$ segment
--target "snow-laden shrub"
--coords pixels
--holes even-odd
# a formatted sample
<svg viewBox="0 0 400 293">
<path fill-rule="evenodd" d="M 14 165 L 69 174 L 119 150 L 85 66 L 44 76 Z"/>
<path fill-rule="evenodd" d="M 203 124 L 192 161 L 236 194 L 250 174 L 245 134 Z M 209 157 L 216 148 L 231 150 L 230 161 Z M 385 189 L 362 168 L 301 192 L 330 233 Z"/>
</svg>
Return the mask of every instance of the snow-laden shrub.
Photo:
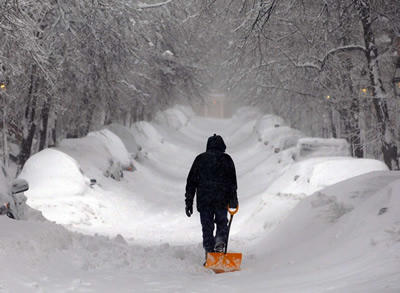
<svg viewBox="0 0 400 293">
<path fill-rule="evenodd" d="M 345 139 L 338 139 L 330 138 L 332 139 L 320 138 L 301 138 L 297 144 L 297 148 L 296 159 L 308 158 L 313 157 L 341 156 L 350 156 L 350 147 L 348 143 Z"/>
</svg>

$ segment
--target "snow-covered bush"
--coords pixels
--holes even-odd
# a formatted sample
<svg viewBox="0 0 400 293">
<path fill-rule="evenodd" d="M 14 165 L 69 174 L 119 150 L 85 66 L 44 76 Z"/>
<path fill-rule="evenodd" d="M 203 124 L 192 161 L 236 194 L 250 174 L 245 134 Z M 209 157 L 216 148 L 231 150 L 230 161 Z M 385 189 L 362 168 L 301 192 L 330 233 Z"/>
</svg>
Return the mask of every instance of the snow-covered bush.
<svg viewBox="0 0 400 293">
<path fill-rule="evenodd" d="M 318 138 L 301 138 L 297 144 L 297 148 L 296 159 L 315 157 L 338 156 L 350 156 L 350 148 L 348 142 L 344 139 L 338 139 L 330 138 L 332 139 Z"/>
</svg>

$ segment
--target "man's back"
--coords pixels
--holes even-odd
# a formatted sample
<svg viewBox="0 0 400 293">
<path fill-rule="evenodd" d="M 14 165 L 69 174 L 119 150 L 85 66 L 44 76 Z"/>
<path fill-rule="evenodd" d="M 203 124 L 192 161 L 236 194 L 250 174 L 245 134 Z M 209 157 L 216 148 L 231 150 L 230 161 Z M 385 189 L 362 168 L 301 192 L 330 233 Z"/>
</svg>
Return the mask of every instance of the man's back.
<svg viewBox="0 0 400 293">
<path fill-rule="evenodd" d="M 215 135 L 210 137 L 207 144 L 207 151 L 197 156 L 189 173 L 187 181 L 186 192 L 186 199 L 193 201 L 194 194 L 197 193 L 197 208 L 199 211 L 204 208 L 211 206 L 219 208 L 225 208 L 230 200 L 236 199 L 236 188 L 237 190 L 236 174 L 234 164 L 230 156 L 224 153 L 226 147 L 221 137 Z"/>
</svg>

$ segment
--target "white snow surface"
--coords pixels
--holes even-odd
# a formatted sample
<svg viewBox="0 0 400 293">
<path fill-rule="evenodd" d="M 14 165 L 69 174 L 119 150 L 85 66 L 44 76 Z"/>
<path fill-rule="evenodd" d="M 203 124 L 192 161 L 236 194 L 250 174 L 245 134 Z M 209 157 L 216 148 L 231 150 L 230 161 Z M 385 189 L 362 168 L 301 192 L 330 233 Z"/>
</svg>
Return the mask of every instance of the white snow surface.
<svg viewBox="0 0 400 293">
<path fill-rule="evenodd" d="M 128 127 L 123 126 L 119 124 L 113 124 L 115 123 L 108 125 L 107 128 L 108 129 L 113 133 L 117 135 L 121 140 L 127 151 L 134 157 L 136 156 L 139 150 L 139 148 L 138 144 L 135 139 L 132 132 L 130 131 Z"/>
<path fill-rule="evenodd" d="M 131 159 L 129 153 L 126 148 L 126 147 L 120 138 L 115 134 L 111 131 L 107 129 L 102 129 L 104 130 L 89 133 L 87 137 L 95 137 L 101 140 L 106 147 L 109 151 L 114 159 L 120 163 L 124 167 L 129 167 L 131 163 Z"/>
<path fill-rule="evenodd" d="M 26 193 L 29 205 L 40 210 L 51 221 L 16 221 L 0 216 L 0 255 L 3 265 L 0 270 L 0 292 L 285 292 L 400 292 L 400 173 L 387 171 L 386 166 L 379 161 L 341 157 L 320 157 L 294 161 L 296 146 L 277 152 L 265 145 L 254 127 L 261 116 L 257 110 L 248 107 L 239 110 L 231 119 L 221 120 L 198 117 L 177 106 L 167 113 L 179 112 L 190 118 L 177 130 L 174 125 L 157 122 L 138 122 L 130 130 L 141 149 L 134 172 L 124 172 L 124 179 L 118 182 L 102 175 L 98 166 L 93 166 L 96 156 L 90 157 L 90 143 L 95 137 L 72 140 L 58 150 L 48 149 L 33 156 L 27 163 L 21 176 L 27 179 L 33 188 Z M 184 190 L 187 174 L 196 155 L 205 150 L 207 138 L 214 133 L 222 134 L 235 163 L 238 177 L 240 210 L 233 220 L 228 251 L 243 253 L 242 271 L 217 275 L 203 268 L 204 254 L 201 243 L 201 229 L 198 212 L 187 218 L 184 212 Z M 80 166 L 92 170 L 99 184 L 89 188 L 86 176 L 79 171 Z M 96 145 L 92 145 L 96 155 L 100 155 Z"/>
<path fill-rule="evenodd" d="M 87 189 L 87 179 L 79 169 L 79 165 L 73 158 L 61 151 L 54 149 L 46 149 L 29 158 L 24 167 L 19 177 L 28 181 L 29 185 L 29 194 L 34 194 L 35 198 L 43 198 L 48 199 L 54 197 L 61 197 L 83 195 Z"/>
<path fill-rule="evenodd" d="M 297 143 L 297 150 L 296 159 L 301 159 L 313 157 L 330 156 L 350 156 L 350 147 L 348 143 L 345 139 L 338 139 L 332 138 L 328 139 L 320 138 L 311 138 L 307 137 L 305 138 L 300 138 Z"/>
</svg>

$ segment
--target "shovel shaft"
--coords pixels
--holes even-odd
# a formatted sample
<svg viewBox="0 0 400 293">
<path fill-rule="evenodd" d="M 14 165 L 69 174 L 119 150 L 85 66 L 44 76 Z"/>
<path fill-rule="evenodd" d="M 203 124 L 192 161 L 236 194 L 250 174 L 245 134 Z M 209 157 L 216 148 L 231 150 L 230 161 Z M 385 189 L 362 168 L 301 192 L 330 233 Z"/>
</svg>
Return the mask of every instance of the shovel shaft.
<svg viewBox="0 0 400 293">
<path fill-rule="evenodd" d="M 238 212 L 239 206 L 237 206 L 235 210 L 231 210 L 229 206 L 230 205 L 228 205 L 227 209 L 230 215 L 230 218 L 228 226 L 228 230 L 226 238 L 226 242 L 224 254 L 228 253 L 227 252 L 229 236 L 231 226 L 233 218 L 234 215 Z"/>
<path fill-rule="evenodd" d="M 231 226 L 233 218 L 233 213 L 232 215 L 231 213 L 229 222 L 228 227 L 228 229 L 225 248 L 224 254 L 225 253 L 226 255 L 228 247 L 228 243 L 230 231 Z"/>
</svg>

